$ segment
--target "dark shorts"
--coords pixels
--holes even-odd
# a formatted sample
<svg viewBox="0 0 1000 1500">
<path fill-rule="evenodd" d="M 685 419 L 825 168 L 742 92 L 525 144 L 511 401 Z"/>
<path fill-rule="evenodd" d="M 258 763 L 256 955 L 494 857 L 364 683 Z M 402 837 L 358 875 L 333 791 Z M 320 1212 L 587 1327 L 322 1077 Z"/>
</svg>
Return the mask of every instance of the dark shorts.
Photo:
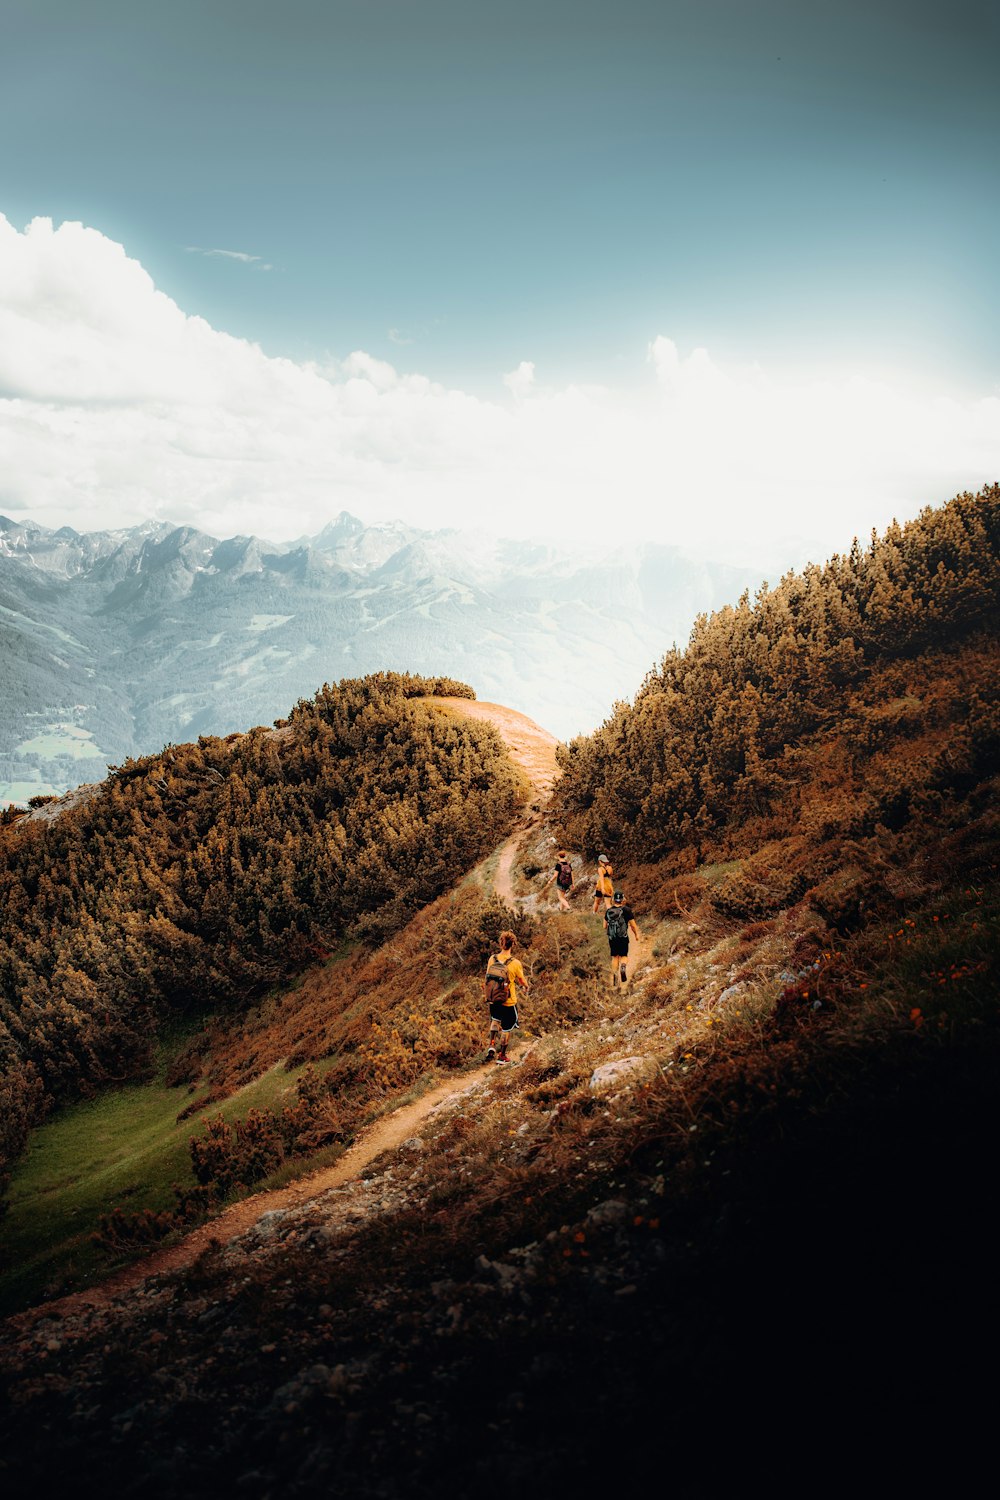
<svg viewBox="0 0 1000 1500">
<path fill-rule="evenodd" d="M 609 939 L 609 944 L 610 956 L 613 958 L 624 958 L 628 956 L 629 948 L 629 938 L 615 940 Z"/>
<path fill-rule="evenodd" d="M 516 1005 L 498 1001 L 490 1002 L 489 1009 L 491 1019 L 498 1021 L 504 1031 L 509 1031 L 518 1026 L 518 1017 Z"/>
</svg>

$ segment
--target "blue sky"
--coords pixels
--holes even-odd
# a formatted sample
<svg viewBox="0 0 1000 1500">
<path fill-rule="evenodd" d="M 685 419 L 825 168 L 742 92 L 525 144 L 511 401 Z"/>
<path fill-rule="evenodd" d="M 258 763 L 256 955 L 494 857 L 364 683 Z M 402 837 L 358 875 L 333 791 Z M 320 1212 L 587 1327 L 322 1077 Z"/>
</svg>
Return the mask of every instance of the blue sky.
<svg viewBox="0 0 1000 1500">
<path fill-rule="evenodd" d="M 997 6 L 670 0 L 502 0 L 290 0 L 280 8 L 250 0 L 176 0 L 172 4 L 5 2 L 2 80 L 5 150 L 0 208 L 18 225 L 39 214 L 91 224 L 122 243 L 187 311 L 293 357 L 363 347 L 386 358 L 400 354 L 441 380 L 488 379 L 525 357 L 559 377 L 604 375 L 610 362 L 633 359 L 652 332 L 748 359 L 851 360 L 861 348 L 880 364 L 937 368 L 957 380 L 997 380 L 1000 151 L 996 81 L 1000 36 Z M 185 247 L 230 248 L 261 257 L 255 264 L 194 256 Z"/>
<path fill-rule="evenodd" d="M 783 386 L 865 377 L 902 391 L 916 382 L 946 399 L 981 400 L 1000 395 L 997 343 L 1000 141 L 995 73 L 1000 49 L 998 9 L 988 4 L 845 3 L 829 6 L 786 0 L 502 0 L 289 0 L 280 8 L 254 0 L 176 0 L 168 6 L 115 0 L 0 0 L 4 41 L 0 61 L 0 210 L 19 233 L 36 217 L 81 222 L 124 251 L 181 310 L 274 356 L 332 367 L 356 350 L 482 401 L 508 401 L 529 388 L 503 382 L 526 361 L 536 390 L 591 384 L 625 392 L 649 379 L 649 348 L 658 337 L 672 341 L 682 362 L 703 347 L 720 369 L 759 367 Z M 927 483 L 984 482 L 980 445 L 963 465 L 960 448 Z M 40 504 L 29 487 L 7 494 L 8 503 Z M 21 375 L 7 370 L 3 390 L 18 395 Z M 338 478 L 337 496 L 351 501 L 351 485 Z"/>
</svg>

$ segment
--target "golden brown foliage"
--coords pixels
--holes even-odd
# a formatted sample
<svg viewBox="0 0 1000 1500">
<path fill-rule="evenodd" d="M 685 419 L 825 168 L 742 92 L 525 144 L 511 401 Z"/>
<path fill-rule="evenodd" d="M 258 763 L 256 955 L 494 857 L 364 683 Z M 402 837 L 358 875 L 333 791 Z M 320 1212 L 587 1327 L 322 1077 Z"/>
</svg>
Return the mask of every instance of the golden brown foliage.
<svg viewBox="0 0 1000 1500">
<path fill-rule="evenodd" d="M 707 845 L 755 828 L 732 847 L 752 849 L 769 818 L 772 833 L 787 834 L 800 827 L 816 839 L 870 834 L 880 825 L 894 828 L 955 792 L 961 793 L 995 765 L 1000 740 L 996 624 L 1000 599 L 1000 488 L 994 486 L 977 495 L 962 494 L 939 510 L 924 510 L 918 519 L 819 567 L 810 566 L 696 623 L 686 652 L 670 651 L 647 679 L 632 705 L 620 705 L 596 734 L 575 740 L 561 755 L 563 774 L 556 791 L 562 820 L 571 840 L 591 851 L 607 845 L 636 859 L 656 860 L 688 850 L 698 859 Z M 758 916 L 786 895 L 759 879 L 731 892 L 732 909 Z"/>
<path fill-rule="evenodd" d="M 518 782 L 501 742 L 490 726 L 432 712 L 418 700 L 423 694 L 471 692 L 450 680 L 384 673 L 322 689 L 313 701 L 300 701 L 282 727 L 179 746 L 115 769 L 97 795 L 49 820 L 22 819 L 0 830 L 0 1085 L 9 1097 L 11 1118 L 2 1145 L 15 1152 L 40 1105 L 36 1075 L 49 1098 L 85 1092 L 147 1071 L 158 1018 L 169 1012 L 238 1009 L 347 941 L 372 941 L 397 929 L 497 842 L 514 808 Z"/>
</svg>

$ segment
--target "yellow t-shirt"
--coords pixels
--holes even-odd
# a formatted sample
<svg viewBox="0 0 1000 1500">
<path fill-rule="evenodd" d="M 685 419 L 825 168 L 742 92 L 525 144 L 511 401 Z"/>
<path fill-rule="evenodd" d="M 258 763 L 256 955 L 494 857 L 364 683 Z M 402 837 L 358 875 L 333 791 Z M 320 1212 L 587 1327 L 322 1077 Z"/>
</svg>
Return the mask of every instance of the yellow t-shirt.
<svg viewBox="0 0 1000 1500">
<path fill-rule="evenodd" d="M 610 864 L 598 865 L 595 888 L 603 895 L 612 897 L 614 892 L 613 871 Z"/>
<path fill-rule="evenodd" d="M 509 999 L 502 1003 L 512 1005 L 516 1003 L 516 985 L 519 981 L 522 985 L 526 983 L 522 964 L 517 958 L 511 958 L 505 965 L 508 978 L 509 990 Z M 495 954 L 494 957 L 499 958 L 500 954 Z"/>
</svg>

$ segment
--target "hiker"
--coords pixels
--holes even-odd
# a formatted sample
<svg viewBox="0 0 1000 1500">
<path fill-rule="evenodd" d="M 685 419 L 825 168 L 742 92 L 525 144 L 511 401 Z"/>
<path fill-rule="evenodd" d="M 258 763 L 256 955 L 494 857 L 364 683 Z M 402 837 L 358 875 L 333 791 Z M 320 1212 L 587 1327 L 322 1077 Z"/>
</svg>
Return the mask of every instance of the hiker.
<svg viewBox="0 0 1000 1500">
<path fill-rule="evenodd" d="M 632 910 L 625 902 L 623 893 L 615 890 L 612 904 L 604 913 L 604 923 L 609 943 L 613 986 L 619 983 L 624 986 L 627 981 L 627 963 L 630 931 L 638 943 L 640 936 Z"/>
<path fill-rule="evenodd" d="M 573 885 L 573 877 L 572 864 L 568 859 L 565 850 L 558 850 L 556 858 L 556 863 L 553 871 L 542 888 L 543 893 L 555 881 L 559 905 L 562 910 L 567 911 L 571 909 L 569 904 L 568 897 Z"/>
<path fill-rule="evenodd" d="M 592 910 L 594 914 L 598 913 L 602 908 L 607 909 L 611 903 L 614 889 L 613 880 L 613 870 L 607 855 L 602 853 L 598 857 L 598 865 L 595 880 L 594 902 Z"/>
<path fill-rule="evenodd" d="M 529 986 L 520 961 L 513 956 L 517 943 L 516 935 L 509 931 L 502 931 L 499 936 L 500 948 L 497 953 L 491 954 L 484 979 L 484 994 L 489 1007 L 490 1019 L 487 1060 L 506 1064 L 508 1044 L 512 1030 L 519 1025 L 516 1004 L 516 990 L 519 985 L 527 994 Z"/>
</svg>

